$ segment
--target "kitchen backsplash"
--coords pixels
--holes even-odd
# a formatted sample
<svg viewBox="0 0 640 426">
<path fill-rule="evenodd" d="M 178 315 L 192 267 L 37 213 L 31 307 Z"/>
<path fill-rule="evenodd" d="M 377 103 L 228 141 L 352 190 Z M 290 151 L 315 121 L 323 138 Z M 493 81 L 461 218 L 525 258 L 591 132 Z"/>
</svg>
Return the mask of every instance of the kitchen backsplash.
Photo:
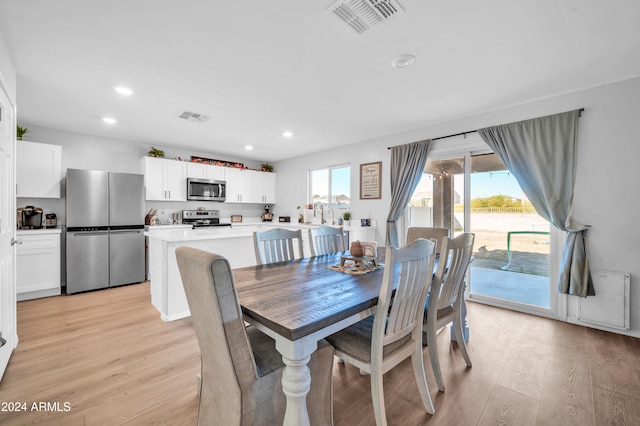
<svg viewBox="0 0 640 426">
<path fill-rule="evenodd" d="M 260 204 L 238 204 L 218 202 L 190 201 L 184 202 L 167 202 L 145 201 L 145 213 L 152 209 L 158 209 L 159 215 L 163 220 L 171 220 L 174 214 L 183 210 L 195 210 L 202 207 L 208 210 L 219 210 L 220 214 L 221 220 L 226 222 L 230 220 L 230 215 L 241 215 L 245 218 L 259 218 L 264 211 L 264 205 Z M 64 226 L 66 220 L 65 199 L 48 199 L 16 198 L 16 207 L 23 207 L 28 205 L 32 205 L 43 209 L 44 213 L 55 213 L 57 217 L 58 226 Z M 277 205 L 272 205 L 271 211 L 277 216 Z"/>
</svg>

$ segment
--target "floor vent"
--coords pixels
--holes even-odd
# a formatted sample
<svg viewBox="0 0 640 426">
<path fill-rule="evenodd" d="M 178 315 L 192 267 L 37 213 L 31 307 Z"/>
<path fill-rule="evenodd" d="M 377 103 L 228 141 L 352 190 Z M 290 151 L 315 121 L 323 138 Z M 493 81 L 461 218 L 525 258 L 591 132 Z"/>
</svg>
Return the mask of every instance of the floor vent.
<svg viewBox="0 0 640 426">
<path fill-rule="evenodd" d="M 401 5 L 395 0 L 339 0 L 327 10 L 354 31 L 359 34 L 363 34 L 371 28 L 404 11 Z"/>
<path fill-rule="evenodd" d="M 189 121 L 194 122 L 203 122 L 207 121 L 211 117 L 205 116 L 200 114 L 187 111 L 185 111 L 181 113 L 176 117 Z"/>
</svg>

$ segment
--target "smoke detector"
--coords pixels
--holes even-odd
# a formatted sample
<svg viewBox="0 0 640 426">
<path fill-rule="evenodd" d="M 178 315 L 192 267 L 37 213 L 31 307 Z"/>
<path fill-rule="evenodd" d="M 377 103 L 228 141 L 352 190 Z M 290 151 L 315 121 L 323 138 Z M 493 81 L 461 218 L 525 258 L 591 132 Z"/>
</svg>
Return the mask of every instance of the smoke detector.
<svg viewBox="0 0 640 426">
<path fill-rule="evenodd" d="M 209 116 L 205 116 L 200 114 L 187 111 L 185 111 L 176 116 L 178 118 L 193 122 L 197 122 L 199 123 L 207 121 L 210 117 Z"/>
<path fill-rule="evenodd" d="M 395 0 L 339 0 L 326 10 L 339 19 L 355 32 L 359 34 L 363 34 L 373 27 L 404 11 L 401 5 Z"/>
</svg>

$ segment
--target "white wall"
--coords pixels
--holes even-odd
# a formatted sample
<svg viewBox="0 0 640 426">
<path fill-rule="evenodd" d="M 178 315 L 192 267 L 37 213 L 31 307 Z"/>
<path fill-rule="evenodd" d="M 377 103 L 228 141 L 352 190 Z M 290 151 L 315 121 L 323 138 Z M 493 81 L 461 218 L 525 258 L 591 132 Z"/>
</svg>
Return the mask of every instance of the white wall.
<svg viewBox="0 0 640 426">
<path fill-rule="evenodd" d="M 9 49 L 4 36 L 0 28 L 0 78 L 11 100 L 15 106 L 16 98 L 16 71 L 12 61 Z"/>
<path fill-rule="evenodd" d="M 385 233 L 384 229 L 390 197 L 389 180 L 389 146 L 457 133 L 581 108 L 585 110 L 580 120 L 578 158 L 574 204 L 574 217 L 578 221 L 592 226 L 588 236 L 591 269 L 627 272 L 631 274 L 631 334 L 640 337 L 640 254 L 638 223 L 640 208 L 640 198 L 636 196 L 640 182 L 640 145 L 636 123 L 640 113 L 640 78 L 628 80 L 477 115 L 342 147 L 343 148 L 277 162 L 273 165 L 278 173 L 279 208 L 294 211 L 297 205 L 304 203 L 306 196 L 306 173 L 308 169 L 349 162 L 352 167 L 351 187 L 353 220 L 369 215 L 379 223 L 375 237 L 380 245 L 384 242 Z M 383 161 L 383 184 L 382 199 L 378 201 L 358 200 L 359 164 L 375 161 Z M 568 297 L 568 314 L 570 319 L 576 316 L 576 297 Z"/>
</svg>

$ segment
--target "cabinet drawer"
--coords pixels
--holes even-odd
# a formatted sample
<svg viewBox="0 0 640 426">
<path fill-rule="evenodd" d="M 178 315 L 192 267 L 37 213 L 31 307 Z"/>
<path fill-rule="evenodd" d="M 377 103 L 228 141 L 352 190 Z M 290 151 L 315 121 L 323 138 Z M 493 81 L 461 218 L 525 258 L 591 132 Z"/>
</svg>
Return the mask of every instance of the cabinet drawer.
<svg viewBox="0 0 640 426">
<path fill-rule="evenodd" d="M 22 240 L 22 244 L 18 245 L 18 253 L 24 250 L 38 249 L 45 248 L 60 248 L 60 234 L 55 234 L 53 235 L 19 235 L 15 238 L 18 240 Z"/>
</svg>

